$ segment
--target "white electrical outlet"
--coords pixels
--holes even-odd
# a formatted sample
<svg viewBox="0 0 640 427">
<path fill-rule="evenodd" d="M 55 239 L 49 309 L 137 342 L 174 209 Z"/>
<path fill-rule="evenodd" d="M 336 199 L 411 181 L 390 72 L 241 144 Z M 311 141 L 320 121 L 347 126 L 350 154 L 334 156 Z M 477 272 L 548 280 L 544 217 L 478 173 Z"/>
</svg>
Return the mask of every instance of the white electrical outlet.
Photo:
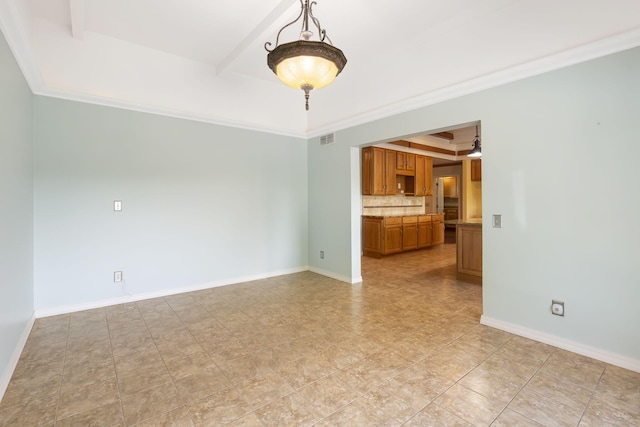
<svg viewBox="0 0 640 427">
<path fill-rule="evenodd" d="M 551 310 L 552 314 L 564 317 L 564 302 L 553 300 L 552 301 Z"/>
<path fill-rule="evenodd" d="M 320 251 L 320 258 L 323 259 L 324 259 L 324 251 Z"/>
<path fill-rule="evenodd" d="M 122 271 L 115 271 L 114 274 L 114 282 L 122 282 L 123 278 Z"/>
<path fill-rule="evenodd" d="M 114 203 L 114 211 L 122 211 L 122 201 L 120 200 L 115 200 Z"/>
</svg>

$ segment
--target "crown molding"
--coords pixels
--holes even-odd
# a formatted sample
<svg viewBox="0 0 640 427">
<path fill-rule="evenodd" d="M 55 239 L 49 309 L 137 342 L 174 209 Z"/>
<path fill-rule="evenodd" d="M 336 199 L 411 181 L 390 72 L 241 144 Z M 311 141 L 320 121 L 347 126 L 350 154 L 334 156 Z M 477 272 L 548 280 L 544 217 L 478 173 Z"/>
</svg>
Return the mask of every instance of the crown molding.
<svg viewBox="0 0 640 427">
<path fill-rule="evenodd" d="M 44 86 L 43 78 L 38 67 L 29 42 L 30 38 L 26 31 L 26 26 L 13 0 L 0 1 L 0 28 L 23 74 L 26 81 L 33 93 Z"/>
<path fill-rule="evenodd" d="M 406 100 L 375 109 L 357 116 L 325 126 L 308 130 L 307 137 L 314 138 L 326 133 L 339 131 L 431 105 L 534 76 L 640 46 L 640 27 L 632 30 L 604 39 L 551 55 L 510 68 L 416 96 Z"/>
<path fill-rule="evenodd" d="M 119 99 L 76 92 L 71 90 L 43 87 L 38 90 L 33 90 L 33 94 L 37 95 L 109 107 L 113 107 L 128 110 L 194 121 L 235 128 L 303 139 L 307 139 L 307 134 L 304 132 L 296 132 L 289 129 L 275 128 L 253 124 L 253 123 L 228 119 L 219 117 L 205 116 L 194 113 L 148 105 Z"/>
<path fill-rule="evenodd" d="M 322 135 L 375 121 L 427 106 L 534 76 L 632 48 L 640 46 L 640 28 L 635 29 L 523 64 L 413 97 L 408 99 L 371 110 L 344 120 L 338 120 L 329 125 L 297 131 L 290 128 L 273 127 L 216 116 L 209 116 L 123 100 L 82 93 L 62 88 L 53 88 L 46 86 L 33 55 L 25 25 L 13 0 L 0 1 L 0 27 L 33 93 L 39 95 L 166 116 L 237 128 L 310 140 Z"/>
</svg>

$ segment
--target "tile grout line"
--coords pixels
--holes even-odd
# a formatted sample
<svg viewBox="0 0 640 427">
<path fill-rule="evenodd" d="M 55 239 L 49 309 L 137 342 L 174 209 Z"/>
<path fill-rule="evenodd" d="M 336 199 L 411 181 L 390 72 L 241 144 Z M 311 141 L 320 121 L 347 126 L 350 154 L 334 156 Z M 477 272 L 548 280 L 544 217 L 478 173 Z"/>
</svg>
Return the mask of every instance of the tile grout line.
<svg viewBox="0 0 640 427">
<path fill-rule="evenodd" d="M 54 425 L 58 424 L 58 417 L 60 402 L 62 391 L 62 386 L 64 370 L 66 364 L 67 354 L 69 344 L 70 326 L 70 322 L 71 316 L 67 316 L 67 330 L 65 347 L 59 381 L 58 395 L 56 401 L 56 407 L 54 419 Z"/>
<path fill-rule="evenodd" d="M 580 418 L 577 425 L 579 426 L 587 411 L 588 410 L 592 400 L 594 399 L 597 389 L 601 382 L 606 372 L 607 368 L 606 366 L 605 368 L 600 375 L 595 387 L 593 389 L 591 393 L 591 395 L 584 409 L 581 414 Z"/>
<path fill-rule="evenodd" d="M 191 413 L 180 392 L 173 376 L 170 372 L 167 365 L 164 357 L 158 346 L 151 330 L 148 325 L 147 320 L 144 315 L 137 302 L 136 301 L 136 306 L 138 310 L 145 325 L 145 327 L 162 361 L 165 368 L 169 374 L 172 383 L 183 406 L 187 411 L 189 413 L 189 417 L 193 425 L 193 419 Z M 136 424 L 137 424 L 155 417 L 165 415 L 178 408 L 173 408 L 171 410 L 155 415 L 144 420 L 138 420 Z M 171 306 L 166 300 L 166 297 L 162 297 L 161 299 L 171 310 L 179 320 L 179 318 Z"/>
<path fill-rule="evenodd" d="M 491 424 L 508 408 L 513 411 L 517 413 L 527 419 L 538 424 L 541 424 L 534 420 L 515 410 L 516 409 L 509 408 L 509 406 L 524 389 L 539 372 L 557 350 L 557 348 L 553 347 L 553 351 L 549 354 L 545 360 L 536 370 L 531 376 L 507 404 L 503 409 L 499 415 L 493 420 Z"/>
<path fill-rule="evenodd" d="M 120 389 L 120 384 L 117 371 L 115 358 L 113 344 L 111 336 L 111 328 L 107 312 L 107 308 L 105 308 L 105 318 L 107 325 L 107 329 L 108 333 L 111 358 L 113 365 L 114 372 L 118 393 L 118 397 L 120 409 L 124 425 L 127 425 L 126 419 L 124 411 L 124 407 L 121 390 Z"/>
</svg>

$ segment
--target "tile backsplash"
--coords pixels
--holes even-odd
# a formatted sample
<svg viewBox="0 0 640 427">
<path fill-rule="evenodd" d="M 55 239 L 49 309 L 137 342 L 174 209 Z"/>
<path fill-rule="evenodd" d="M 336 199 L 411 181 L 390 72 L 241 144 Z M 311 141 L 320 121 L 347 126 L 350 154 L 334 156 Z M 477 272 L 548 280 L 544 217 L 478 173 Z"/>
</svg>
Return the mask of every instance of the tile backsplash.
<svg viewBox="0 0 640 427">
<path fill-rule="evenodd" d="M 432 209 L 431 205 L 432 197 L 422 197 L 397 195 L 395 196 L 362 196 L 362 215 L 383 216 L 418 215 L 428 213 L 432 213 Z"/>
</svg>

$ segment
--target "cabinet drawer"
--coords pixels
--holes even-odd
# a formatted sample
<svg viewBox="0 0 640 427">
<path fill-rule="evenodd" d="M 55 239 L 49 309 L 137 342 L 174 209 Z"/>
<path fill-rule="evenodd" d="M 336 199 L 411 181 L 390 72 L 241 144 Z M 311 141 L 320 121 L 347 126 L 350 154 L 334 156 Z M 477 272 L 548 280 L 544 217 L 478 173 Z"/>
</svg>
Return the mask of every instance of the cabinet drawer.
<svg viewBox="0 0 640 427">
<path fill-rule="evenodd" d="M 432 221 L 444 221 L 444 214 L 438 214 L 436 215 L 432 215 Z"/>
<path fill-rule="evenodd" d="M 418 222 L 421 223 L 427 222 L 431 222 L 432 220 L 430 215 L 423 215 L 418 217 Z"/>
<path fill-rule="evenodd" d="M 402 223 L 403 217 L 386 217 L 385 220 L 385 224 L 386 226 L 397 225 L 402 225 Z"/>
<path fill-rule="evenodd" d="M 418 222 L 418 217 L 416 216 L 412 216 L 410 217 L 403 217 L 403 224 L 413 224 Z"/>
</svg>

